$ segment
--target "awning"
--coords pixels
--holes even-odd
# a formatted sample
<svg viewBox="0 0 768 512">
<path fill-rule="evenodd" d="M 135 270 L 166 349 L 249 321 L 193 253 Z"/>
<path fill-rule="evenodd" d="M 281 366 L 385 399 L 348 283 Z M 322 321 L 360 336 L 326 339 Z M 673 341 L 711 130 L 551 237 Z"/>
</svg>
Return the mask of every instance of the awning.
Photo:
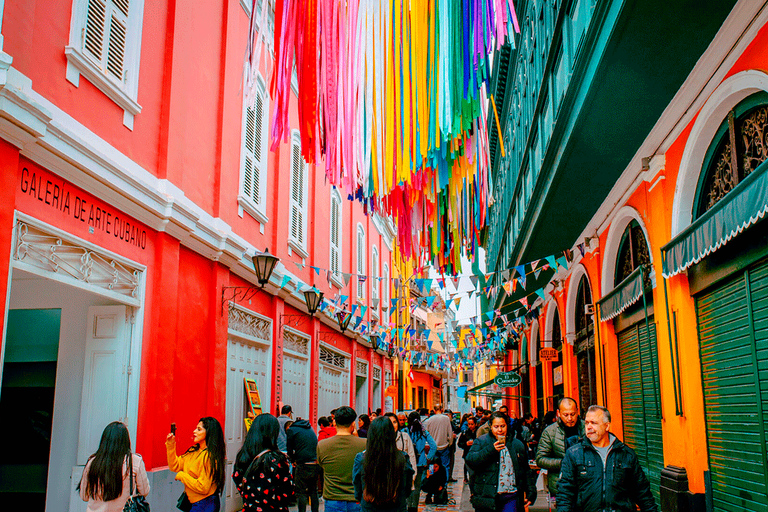
<svg viewBox="0 0 768 512">
<path fill-rule="evenodd" d="M 610 292 L 598 301 L 600 313 L 600 321 L 604 322 L 612 319 L 620 314 L 637 301 L 641 296 L 643 292 L 643 266 L 639 266 L 628 276 Z"/>
<path fill-rule="evenodd" d="M 684 271 L 723 246 L 735 236 L 765 216 L 768 211 L 768 161 L 765 161 L 744 179 L 730 192 L 714 206 L 662 248 L 662 274 L 666 279 Z"/>
<path fill-rule="evenodd" d="M 472 388 L 467 391 L 467 393 L 470 393 L 480 389 L 491 385 L 495 383 L 495 378 L 493 378 L 488 381 Z"/>
</svg>

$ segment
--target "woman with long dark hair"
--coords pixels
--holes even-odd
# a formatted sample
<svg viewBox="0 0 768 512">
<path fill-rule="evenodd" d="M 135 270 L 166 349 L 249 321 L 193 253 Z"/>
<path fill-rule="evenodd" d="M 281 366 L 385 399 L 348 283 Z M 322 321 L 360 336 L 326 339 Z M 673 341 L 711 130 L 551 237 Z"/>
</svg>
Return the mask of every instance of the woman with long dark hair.
<svg viewBox="0 0 768 512">
<path fill-rule="evenodd" d="M 133 494 L 145 496 L 149 494 L 150 488 L 144 462 L 138 454 L 132 453 L 129 433 L 124 423 L 115 421 L 109 424 L 103 431 L 98 449 L 88 460 L 78 488 L 81 499 L 88 502 L 87 512 L 101 512 L 122 511 L 130 495 L 130 488 L 134 489 Z"/>
<path fill-rule="evenodd" d="M 265 413 L 256 416 L 249 430 L 244 443 L 236 458 L 232 477 L 238 490 L 243 498 L 244 510 L 258 510 L 264 512 L 287 512 L 291 500 L 294 494 L 294 488 L 287 457 L 276 447 L 280 426 L 278 420 L 270 414 Z"/>
<path fill-rule="evenodd" d="M 358 419 L 358 430 L 357 428 L 358 437 L 362 438 L 366 438 L 369 427 L 371 423 L 371 420 L 367 414 L 361 414 Z"/>
<path fill-rule="evenodd" d="M 409 494 L 414 472 L 408 460 L 408 456 L 396 447 L 396 432 L 389 418 L 379 417 L 370 424 L 365 451 L 358 453 L 355 457 L 353 468 L 353 481 L 356 499 L 360 501 L 362 512 L 406 512 L 406 499 Z"/>
<path fill-rule="evenodd" d="M 408 419 L 408 424 L 409 434 L 412 440 L 418 462 L 416 478 L 413 491 L 408 499 L 408 510 L 411 512 L 416 512 L 418 508 L 423 478 L 424 473 L 427 471 L 428 463 L 435 458 L 437 450 L 437 445 L 428 430 L 422 426 L 419 412 L 414 411 L 409 414 Z"/>
<path fill-rule="evenodd" d="M 179 503 L 180 508 L 195 512 L 220 512 L 220 496 L 223 492 L 225 483 L 225 459 L 226 447 L 222 428 L 218 420 L 212 417 L 205 417 L 200 419 L 193 433 L 193 444 L 182 456 L 177 456 L 175 435 L 171 432 L 166 439 L 167 456 L 169 469 L 177 473 L 175 479 L 181 481 L 184 485 L 187 502 L 182 498 Z"/>
</svg>

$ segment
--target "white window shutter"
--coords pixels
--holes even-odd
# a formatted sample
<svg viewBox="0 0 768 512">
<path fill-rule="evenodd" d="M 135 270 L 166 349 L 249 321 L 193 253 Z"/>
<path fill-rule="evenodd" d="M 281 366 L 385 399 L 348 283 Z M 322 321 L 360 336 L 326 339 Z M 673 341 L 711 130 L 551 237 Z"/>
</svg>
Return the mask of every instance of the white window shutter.
<svg viewBox="0 0 768 512">
<path fill-rule="evenodd" d="M 357 276 L 364 275 L 364 248 L 365 244 L 364 239 L 364 231 L 358 226 L 357 241 Z M 364 289 L 364 283 L 358 276 L 357 281 L 358 288 L 357 292 L 358 298 L 365 298 Z"/>
<path fill-rule="evenodd" d="M 101 65 L 103 53 L 105 28 L 107 11 L 106 0 L 89 0 L 88 4 L 86 22 L 84 33 L 84 42 L 83 40 L 84 51 Z"/>
<path fill-rule="evenodd" d="M 93 59 L 102 71 L 122 83 L 126 82 L 125 63 L 129 6 L 129 0 L 88 0 L 86 19 L 83 40 L 83 51 Z"/>
<path fill-rule="evenodd" d="M 301 153 L 300 144 L 295 140 L 292 146 L 291 171 L 291 198 L 290 235 L 300 246 L 304 247 L 305 241 L 305 226 L 304 222 L 306 217 L 305 180 L 306 170 Z"/>
<path fill-rule="evenodd" d="M 254 170 L 255 159 L 253 151 L 254 144 L 254 140 L 256 136 L 255 125 L 255 113 L 254 109 L 250 107 L 246 107 L 245 137 L 244 150 L 243 192 L 245 196 L 256 204 L 259 205 L 258 188 L 255 182 Z"/>
<path fill-rule="evenodd" d="M 330 264 L 331 271 L 337 274 L 340 273 L 340 211 L 341 207 L 340 200 L 333 194 L 331 204 L 331 266 Z"/>
</svg>

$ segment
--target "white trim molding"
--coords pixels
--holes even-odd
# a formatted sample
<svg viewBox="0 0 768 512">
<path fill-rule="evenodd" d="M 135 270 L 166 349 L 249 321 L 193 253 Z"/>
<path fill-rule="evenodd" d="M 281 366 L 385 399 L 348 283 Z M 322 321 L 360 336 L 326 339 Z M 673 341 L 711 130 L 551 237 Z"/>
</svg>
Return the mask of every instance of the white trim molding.
<svg viewBox="0 0 768 512">
<path fill-rule="evenodd" d="M 718 129 L 726 118 L 729 111 L 745 98 L 757 92 L 768 92 L 768 74 L 757 70 L 747 70 L 736 74 L 723 81 L 712 94 L 701 110 L 687 140 L 681 161 L 676 186 L 672 210 L 671 227 L 671 239 L 691 224 L 696 191 L 705 155 Z"/>
<path fill-rule="evenodd" d="M 652 263 L 653 261 L 653 253 L 647 229 L 644 221 L 637 210 L 630 206 L 623 206 L 616 214 L 611 223 L 606 240 L 602 264 L 602 285 L 601 283 L 602 296 L 606 295 L 615 288 L 614 283 L 615 277 L 616 261 L 623 234 L 629 224 L 634 220 L 640 225 L 648 247 Z M 655 271 L 651 265 L 651 276 L 653 285 L 655 288 Z"/>
<path fill-rule="evenodd" d="M 570 275 L 570 281 L 568 286 L 568 290 L 566 302 L 566 327 L 564 335 L 567 342 L 571 345 L 575 343 L 576 329 L 575 321 L 576 317 L 575 307 L 577 298 L 579 284 L 582 277 L 586 277 L 586 284 L 589 288 L 590 294 L 594 302 L 595 293 L 592 289 L 590 278 L 584 266 L 579 263 L 574 268 Z"/>
</svg>

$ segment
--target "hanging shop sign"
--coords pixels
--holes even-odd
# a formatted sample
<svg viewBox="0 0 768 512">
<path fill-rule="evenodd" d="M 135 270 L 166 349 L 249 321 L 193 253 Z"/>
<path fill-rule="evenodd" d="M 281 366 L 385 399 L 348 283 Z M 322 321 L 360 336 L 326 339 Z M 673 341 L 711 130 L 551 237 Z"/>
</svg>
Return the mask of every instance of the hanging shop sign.
<svg viewBox="0 0 768 512">
<path fill-rule="evenodd" d="M 498 374 L 495 378 L 494 381 L 499 387 L 504 388 L 513 388 L 518 386 L 522 382 L 522 378 L 518 373 L 514 372 L 506 372 Z"/>
<path fill-rule="evenodd" d="M 542 361 L 558 361 L 559 355 L 558 350 L 553 348 L 547 347 L 539 349 L 539 359 Z"/>
</svg>

